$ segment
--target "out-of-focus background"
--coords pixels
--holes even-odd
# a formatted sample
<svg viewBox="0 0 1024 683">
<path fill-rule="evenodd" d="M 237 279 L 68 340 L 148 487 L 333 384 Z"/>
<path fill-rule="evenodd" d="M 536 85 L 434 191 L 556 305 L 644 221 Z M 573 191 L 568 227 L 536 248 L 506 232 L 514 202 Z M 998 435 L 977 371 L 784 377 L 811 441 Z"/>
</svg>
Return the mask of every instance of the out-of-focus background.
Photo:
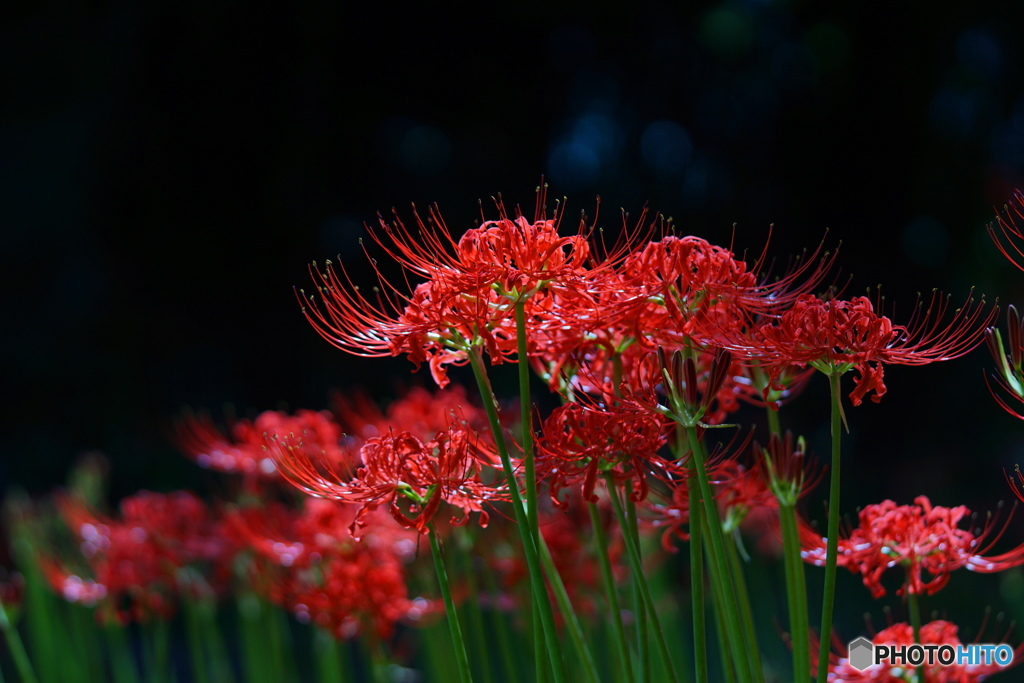
<svg viewBox="0 0 1024 683">
<path fill-rule="evenodd" d="M 60 482 L 80 454 L 100 450 L 112 463 L 113 494 L 203 485 L 204 473 L 179 455 L 170 438 L 173 419 L 187 406 L 222 416 L 282 407 L 326 408 L 330 390 L 363 386 L 384 398 L 400 383 L 431 383 L 404 359 L 364 361 L 334 350 L 304 322 L 291 287 L 309 285 L 306 263 L 335 257 L 358 278 L 371 277 L 358 241 L 378 212 L 437 202 L 454 232 L 470 227 L 496 192 L 532 211 L 533 192 L 543 173 L 555 197 L 567 196 L 570 216 L 602 204 L 598 223 L 613 231 L 621 225 L 620 206 L 635 216 L 646 206 L 673 217 L 680 230 L 758 252 L 775 224 L 769 253 L 781 262 L 805 248 L 842 243 L 839 264 L 850 295 L 881 283 L 899 323 L 910 313 L 917 293 L 939 288 L 965 300 L 971 287 L 1002 304 L 1024 301 L 1024 275 L 1001 259 L 984 228 L 1024 179 L 1024 28 L 1019 11 L 1001 3 L 964 3 L 951 12 L 927 3 L 894 3 L 882 15 L 867 6 L 753 0 L 662 8 L 652 5 L 500 2 L 457 13 L 427 4 L 346 7 L 317 1 L 263 7 L 244 3 L 19 3 L 0 24 L 0 257 L 4 283 L 0 299 L 0 488 L 15 485 L 40 494 Z M 992 360 L 980 349 L 966 358 L 922 368 L 890 368 L 884 401 L 850 410 L 844 509 L 926 493 L 938 503 L 987 510 L 1010 496 L 1001 469 L 1024 459 L 1024 426 L 996 408 L 982 380 Z M 827 454 L 826 383 L 818 378 L 782 421 L 807 434 L 816 453 Z"/>
</svg>

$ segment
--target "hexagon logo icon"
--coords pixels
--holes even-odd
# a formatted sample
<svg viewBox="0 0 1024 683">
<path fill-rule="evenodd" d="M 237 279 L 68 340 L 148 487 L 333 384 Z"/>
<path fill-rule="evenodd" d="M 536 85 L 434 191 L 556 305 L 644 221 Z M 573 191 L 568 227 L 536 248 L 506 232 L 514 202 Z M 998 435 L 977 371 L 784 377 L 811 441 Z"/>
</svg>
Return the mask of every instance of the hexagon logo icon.
<svg viewBox="0 0 1024 683">
<path fill-rule="evenodd" d="M 859 671 L 863 671 L 872 665 L 874 647 L 871 641 L 863 637 L 860 637 L 849 643 L 849 662 L 852 667 Z"/>
</svg>

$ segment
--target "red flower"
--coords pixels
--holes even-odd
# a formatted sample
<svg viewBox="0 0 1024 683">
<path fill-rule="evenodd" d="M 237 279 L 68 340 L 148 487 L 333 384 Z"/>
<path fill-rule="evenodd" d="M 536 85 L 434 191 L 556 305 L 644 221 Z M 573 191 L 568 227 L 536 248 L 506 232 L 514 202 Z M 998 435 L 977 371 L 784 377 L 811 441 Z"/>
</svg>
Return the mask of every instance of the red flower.
<svg viewBox="0 0 1024 683">
<path fill-rule="evenodd" d="M 820 481 L 824 470 L 814 461 L 805 457 L 805 443 L 802 437 L 794 441 L 792 433 L 787 431 L 784 438 L 772 433 L 767 447 L 763 448 L 755 441 L 753 450 L 759 455 L 758 462 L 762 479 L 780 503 L 791 506 L 795 506 L 799 498 L 812 489 Z"/>
<path fill-rule="evenodd" d="M 80 542 L 80 550 L 91 571 L 92 579 L 74 573 L 52 558 L 44 559 L 43 564 L 48 580 L 65 599 L 90 605 L 100 603 L 105 616 L 122 621 L 147 619 L 151 616 L 168 617 L 173 613 L 175 600 L 180 591 L 200 588 L 185 581 L 179 570 L 187 566 L 209 567 L 205 591 L 222 587 L 230 574 L 230 563 L 237 548 L 221 534 L 220 524 L 201 501 L 188 492 L 158 494 L 143 491 L 122 501 L 120 519 L 108 518 L 92 512 L 81 502 L 66 496 L 59 500 L 60 513 Z"/>
<path fill-rule="evenodd" d="M 405 565 L 414 557 L 416 542 L 387 515 L 368 515 L 364 535 L 357 542 L 348 531 L 359 507 L 330 500 L 307 498 L 302 511 L 292 511 L 279 504 L 240 509 L 230 514 L 229 533 L 253 553 L 250 576 L 256 591 L 289 610 L 303 623 L 313 622 L 340 638 L 347 638 L 367 630 L 382 638 L 390 637 L 399 621 L 414 622 L 437 609 L 432 601 L 409 597 Z"/>
<path fill-rule="evenodd" d="M 506 499 L 505 488 L 487 482 L 481 475 L 486 470 L 492 470 L 495 457 L 482 449 L 476 435 L 461 426 L 454 425 L 426 443 L 405 431 L 368 439 L 360 450 L 361 465 L 353 471 L 338 472 L 317 449 L 294 437 L 268 441 L 268 450 L 287 480 L 308 494 L 362 505 L 352 525 L 353 533 L 365 524 L 366 515 L 384 504 L 398 523 L 425 532 L 442 500 L 461 509 L 466 516 L 455 523 L 465 523 L 470 512 L 480 512 L 480 523 L 486 527 L 488 519 L 483 504 Z"/>
<path fill-rule="evenodd" d="M 947 324 L 941 325 L 949 306 L 949 299 L 936 293 L 926 309 L 918 305 L 907 326 L 894 325 L 889 318 L 877 313 L 868 297 L 857 297 L 850 300 L 832 299 L 824 300 L 812 295 L 801 295 L 792 307 L 774 321 L 762 324 L 746 332 L 717 328 L 718 342 L 745 361 L 767 366 L 773 387 L 778 387 L 781 374 L 791 365 L 802 367 L 810 365 L 827 374 L 842 373 L 855 368 L 858 372 L 851 398 L 854 405 L 859 405 L 867 394 L 874 392 L 872 399 L 877 402 L 884 395 L 883 368 L 885 364 L 922 365 L 963 356 L 981 343 L 986 326 L 994 319 L 997 309 L 984 313 L 984 301 L 977 305 L 970 299 L 954 313 Z"/>
<path fill-rule="evenodd" d="M 393 286 L 379 272 L 380 284 L 372 301 L 329 263 L 323 272 L 314 264 L 310 271 L 322 295 L 319 305 L 303 292 L 298 293 L 306 317 L 327 341 L 355 355 L 373 357 L 406 354 L 417 366 L 427 361 L 438 385 L 447 385 L 446 364 L 465 364 L 470 347 L 481 344 L 495 364 L 517 355 L 514 315 L 515 302 L 526 302 L 530 343 L 536 349 L 550 345 L 545 329 L 556 329 L 568 318 L 583 326 L 600 314 L 591 294 L 590 274 L 607 268 L 620 254 L 607 254 L 602 263 L 596 263 L 586 237 L 590 231 L 582 221 L 575 235 L 563 237 L 557 233 L 562 214 L 557 208 L 553 218 L 546 218 L 544 192 L 539 191 L 537 212 L 532 223 L 520 214 L 510 217 L 498 200 L 499 219 L 484 222 L 455 241 L 435 206 L 431 208 L 426 221 L 414 212 L 417 230 L 415 236 L 398 218 L 393 225 L 380 220 L 380 232 L 371 231 L 372 237 L 405 272 L 404 278 L 426 279 L 410 292 Z"/>
<path fill-rule="evenodd" d="M 558 506 L 558 493 L 567 486 L 581 485 L 584 498 L 590 502 L 596 502 L 595 486 L 600 475 L 610 473 L 616 480 L 623 481 L 635 478 L 638 486 L 633 493 L 635 500 L 643 500 L 647 494 L 647 478 L 650 473 L 664 478 L 667 472 L 679 470 L 678 466 L 661 458 L 657 453 L 664 443 L 664 421 L 658 414 L 630 406 L 585 406 L 578 403 L 568 403 L 554 410 L 545 422 L 539 448 L 538 471 L 550 479 L 552 498 Z"/>
<path fill-rule="evenodd" d="M 981 573 L 994 573 L 1024 564 L 1024 544 L 999 555 L 985 556 L 1003 532 L 995 528 L 995 520 L 990 516 L 982 530 L 976 534 L 958 527 L 971 513 L 964 505 L 953 508 L 933 506 L 926 496 L 919 496 L 913 505 L 898 506 L 891 500 L 865 507 L 859 514 L 860 525 L 839 541 L 838 565 L 862 575 L 863 581 L 875 598 L 886 594 L 880 580 L 888 568 L 902 566 L 906 578 L 898 593 L 933 594 L 946 585 L 952 572 L 961 568 Z M 825 563 L 826 540 L 807 526 L 801 525 L 802 554 L 805 560 L 819 566 Z"/>
<path fill-rule="evenodd" d="M 721 464 L 715 478 L 716 499 L 724 510 L 724 514 L 721 516 L 723 529 L 728 532 L 738 529 L 751 511 L 777 508 L 777 501 L 763 478 L 759 476 L 757 470 L 749 470 L 735 460 L 725 460 Z"/>
<path fill-rule="evenodd" d="M 709 329 L 730 327 L 753 315 L 772 313 L 793 302 L 800 294 L 811 291 L 821 283 L 835 259 L 835 254 L 826 253 L 818 260 L 823 244 L 810 255 L 792 262 L 787 272 L 770 282 L 767 272 L 761 272 L 767 253 L 767 245 L 756 262 L 751 266 L 736 258 L 732 251 L 712 244 L 701 238 L 667 236 L 645 246 L 626 258 L 622 267 L 623 277 L 636 291 L 632 298 L 634 304 L 628 318 L 636 338 L 643 344 L 690 346 L 694 341 L 715 347 L 715 341 L 706 334 Z"/>
</svg>

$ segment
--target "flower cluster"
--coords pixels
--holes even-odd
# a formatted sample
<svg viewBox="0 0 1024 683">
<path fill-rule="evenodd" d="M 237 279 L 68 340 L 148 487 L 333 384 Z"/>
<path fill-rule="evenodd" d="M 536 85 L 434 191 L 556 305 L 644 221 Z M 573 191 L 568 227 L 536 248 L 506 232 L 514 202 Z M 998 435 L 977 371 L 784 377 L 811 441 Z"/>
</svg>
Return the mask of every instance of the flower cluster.
<svg viewBox="0 0 1024 683">
<path fill-rule="evenodd" d="M 888 568 L 902 567 L 905 579 L 898 593 L 933 594 L 948 584 L 951 573 L 961 568 L 980 573 L 992 573 L 1024 565 L 1024 544 L 1004 553 L 985 556 L 1002 533 L 995 527 L 995 518 L 989 517 L 984 527 L 976 533 L 960 527 L 963 522 L 971 519 L 969 509 L 964 506 L 950 508 L 932 505 L 926 496 L 918 496 L 912 505 L 898 505 L 890 500 L 865 507 L 859 514 L 860 525 L 839 541 L 838 564 L 862 576 L 864 583 L 876 598 L 886 593 L 880 580 Z M 809 527 L 805 525 L 801 531 L 805 560 L 818 565 L 824 564 L 825 540 Z"/>
<path fill-rule="evenodd" d="M 177 441 L 198 466 L 234 476 L 230 499 L 210 507 L 191 493 L 141 493 L 122 501 L 120 515 L 103 515 L 69 494 L 60 499 L 59 510 L 74 537 L 78 555 L 53 551 L 40 558 L 47 577 L 60 595 L 122 622 L 171 617 L 181 600 L 212 602 L 232 588 L 250 599 L 254 595 L 341 639 L 362 638 L 377 654 L 385 641 L 405 647 L 404 632 L 446 611 L 461 681 L 471 680 L 456 604 L 472 600 L 467 623 L 484 624 L 480 608 L 492 608 L 504 628 L 509 604 L 532 614 L 533 650 L 550 658 L 532 671 L 562 682 L 560 643 L 573 643 L 584 681 L 599 679 L 574 610 L 596 616 L 607 606 L 622 681 L 631 678 L 633 656 L 648 678 L 655 671 L 647 636 L 663 633 L 644 573 L 651 567 L 643 537 L 657 533 L 666 552 L 688 542 L 695 589 L 691 592 L 696 671 L 701 672 L 708 648 L 701 618 L 713 600 L 722 653 L 739 680 L 760 680 L 755 617 L 745 584 L 744 535 L 758 535 L 755 548 L 783 558 L 795 676 L 811 666 L 805 564 L 827 567 L 820 638 L 828 646 L 836 565 L 859 574 L 875 598 L 884 596 L 887 570 L 899 567 L 915 624 L 918 595 L 940 591 L 958 568 L 986 574 L 1024 565 L 1024 545 L 996 554 L 992 549 L 1003 533 L 992 516 L 977 530 L 966 527 L 968 508 L 935 506 L 923 495 L 907 506 L 889 500 L 861 509 L 858 526 L 840 537 L 838 505 L 830 505 L 828 539 L 799 518 L 797 507 L 825 472 L 799 439 L 781 428 L 778 409 L 798 396 L 818 371 L 828 376 L 832 392 L 832 501 L 838 501 L 842 375 L 853 373 L 852 405 L 886 396 L 885 365 L 921 365 L 961 357 L 986 339 L 999 367 L 997 385 L 1024 402 L 1024 324 L 1011 306 L 1009 349 L 991 325 L 998 311 L 970 298 L 957 309 L 940 293 L 918 303 L 908 321 L 895 318 L 869 297 L 848 297 L 828 285 L 837 255 L 820 246 L 776 275 L 768 271 L 768 244 L 753 262 L 701 237 L 677 235 L 669 221 L 642 219 L 609 248 L 585 217 L 565 236 L 563 202 L 549 215 L 542 188 L 532 220 L 496 201 L 497 215 L 456 237 L 434 206 L 408 224 L 380 219 L 365 250 L 382 250 L 401 272 L 370 257 L 377 286 L 361 288 L 335 263 L 309 268 L 316 290 L 296 293 L 306 320 L 334 346 L 361 357 L 406 356 L 417 368 L 426 364 L 438 391 L 413 387 L 384 408 L 359 390 L 335 396 L 329 411 L 268 411 L 219 429 L 209 417 L 189 415 L 178 423 Z M 888 665 L 859 672 L 824 648 L 819 656 L 819 681 L 836 680 L 907 681 L 915 672 Z M 494 393 L 487 364 L 518 364 L 521 402 L 515 420 Z M 747 456 L 754 430 L 720 433 L 755 408 L 762 409 L 771 434 Z M 918 630 L 918 643 L 959 644 L 956 626 L 937 620 Z M 925 681 L 977 681 L 995 669 L 962 667 L 923 672 Z M 442 600 L 423 595 L 420 547 L 428 542 Z M 876 643 L 914 643 L 914 629 L 900 623 L 875 635 Z M 995 234 L 1007 256 L 1022 255 L 1011 243 L 1023 235 L 1007 217 Z M 478 403 L 448 375 L 469 364 L 483 399 Z M 530 369 L 553 394 L 550 408 L 531 399 Z M 636 605 L 622 611 L 617 596 L 628 575 Z M 674 669 L 668 646 L 661 644 L 664 671 Z M 450 584 L 446 561 L 462 557 Z M 521 554 L 509 539 L 516 519 Z"/>
<path fill-rule="evenodd" d="M 349 531 L 357 512 L 356 506 L 328 500 L 308 498 L 301 509 L 295 510 L 278 503 L 234 510 L 228 517 L 228 534 L 253 554 L 248 580 L 255 591 L 289 610 L 300 622 L 316 624 L 340 638 L 350 638 L 366 630 L 380 637 L 390 637 L 398 623 L 414 623 L 437 609 L 431 600 L 408 595 L 407 566 L 414 557 L 415 536 L 397 526 L 387 515 L 373 515 L 364 519 L 364 536 L 356 540 Z"/>
<path fill-rule="evenodd" d="M 54 557 L 43 558 L 43 568 L 53 588 L 70 601 L 90 605 L 102 604 L 105 617 L 122 621 L 143 621 L 153 617 L 166 617 L 173 613 L 177 596 L 214 591 L 224 585 L 230 576 L 230 562 L 237 548 L 222 534 L 222 522 L 193 494 L 182 491 L 169 494 L 142 492 L 122 500 L 120 519 L 96 514 L 80 501 L 68 496 L 60 497 L 59 506 L 63 519 L 78 539 L 81 556 L 89 567 L 89 573 L 73 571 Z M 189 567 L 201 569 L 201 573 L 185 573 Z M 196 582 L 197 576 L 205 576 L 204 581 Z"/>
</svg>

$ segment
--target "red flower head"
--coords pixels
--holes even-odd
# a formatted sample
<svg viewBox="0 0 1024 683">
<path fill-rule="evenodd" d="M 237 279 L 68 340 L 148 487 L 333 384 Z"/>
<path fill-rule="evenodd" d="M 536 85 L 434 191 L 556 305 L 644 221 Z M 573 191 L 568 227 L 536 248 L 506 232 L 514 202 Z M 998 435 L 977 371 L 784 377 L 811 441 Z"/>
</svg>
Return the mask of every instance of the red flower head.
<svg viewBox="0 0 1024 683">
<path fill-rule="evenodd" d="M 726 460 L 721 463 L 719 472 L 716 476 L 715 497 L 725 512 L 721 517 L 723 529 L 728 533 L 738 529 L 750 512 L 777 508 L 777 501 L 769 489 L 766 481 L 758 475 L 758 471 L 748 469 L 735 460 Z"/>
<path fill-rule="evenodd" d="M 769 282 L 768 274 L 761 272 L 767 253 L 767 245 L 752 267 L 737 258 L 732 251 L 712 244 L 701 238 L 668 236 L 649 244 L 627 257 L 623 265 L 624 279 L 639 290 L 630 318 L 637 338 L 643 343 L 688 345 L 695 339 L 703 344 L 716 345 L 706 334 L 707 330 L 737 324 L 748 316 L 774 312 L 821 284 L 831 267 L 836 255 L 826 253 L 818 260 L 823 244 L 809 256 L 794 260 L 786 273 Z"/>
<path fill-rule="evenodd" d="M 592 503 L 598 500 L 594 491 L 599 475 L 609 473 L 620 482 L 635 478 L 638 486 L 633 493 L 635 500 L 643 500 L 647 494 L 647 478 L 650 472 L 663 478 L 670 471 L 679 471 L 678 466 L 661 458 L 658 453 L 664 442 L 664 421 L 658 414 L 628 406 L 585 406 L 578 403 L 568 403 L 556 409 L 545 422 L 539 448 L 538 470 L 550 479 L 552 499 L 559 505 L 558 494 L 566 486 L 581 485 L 584 498 Z"/>
<path fill-rule="evenodd" d="M 820 481 L 823 471 L 814 460 L 805 457 L 806 445 L 802 437 L 795 441 L 791 432 L 787 431 L 784 438 L 772 433 L 767 447 L 761 447 L 756 441 L 754 444 L 762 479 L 781 505 L 795 506 L 799 498 L 812 489 Z"/>
<path fill-rule="evenodd" d="M 416 213 L 416 235 L 398 219 L 391 225 L 381 219 L 379 232 L 371 230 L 372 238 L 405 272 L 405 280 L 424 278 L 410 293 L 389 284 L 378 270 L 380 284 L 372 301 L 329 263 L 323 272 L 314 264 L 310 270 L 322 296 L 319 304 L 300 290 L 299 297 L 305 315 L 322 336 L 336 346 L 356 355 L 371 357 L 406 355 L 418 366 L 428 361 L 435 381 L 442 387 L 448 383 L 445 365 L 466 363 L 472 347 L 484 347 L 494 364 L 518 355 L 514 314 L 516 303 L 524 304 L 531 355 L 566 341 L 561 331 L 567 319 L 577 328 L 577 340 L 607 315 L 597 304 L 598 275 L 621 259 L 623 247 L 596 263 L 587 239 L 591 230 L 581 221 L 577 234 L 565 237 L 557 234 L 562 212 L 558 208 L 549 220 L 544 205 L 544 192 L 539 190 L 537 211 L 532 223 L 520 214 L 510 217 L 499 199 L 497 203 L 499 219 L 486 221 L 456 241 L 433 206 L 425 221 Z"/>
<path fill-rule="evenodd" d="M 454 425 L 426 443 L 406 432 L 371 438 L 360 449 L 361 465 L 355 471 L 339 472 L 314 448 L 295 438 L 275 439 L 268 443 L 268 450 L 279 466 L 285 478 L 301 490 L 311 495 L 360 504 L 361 508 L 352 525 L 353 534 L 363 525 L 367 514 L 384 504 L 398 523 L 426 533 L 439 504 L 443 501 L 461 509 L 466 516 L 454 523 L 465 523 L 470 512 L 479 512 L 481 524 L 486 525 L 489 517 L 482 507 L 486 503 L 507 499 L 504 488 L 487 482 L 481 474 L 493 468 L 494 456 L 483 449 L 475 434 L 460 426 Z"/>
<path fill-rule="evenodd" d="M 827 374 L 840 374 L 855 368 L 858 372 L 851 398 L 854 405 L 859 405 L 868 393 L 874 392 L 872 399 L 877 402 L 884 395 L 883 368 L 885 364 L 919 365 L 961 357 L 982 342 L 985 328 L 995 316 L 997 308 L 984 313 L 984 301 L 976 305 L 970 298 L 962 308 L 956 310 L 945 327 L 941 324 L 949 307 L 949 299 L 935 293 L 927 309 L 918 305 L 907 326 L 894 325 L 889 318 L 879 314 L 866 296 L 849 300 L 833 299 L 824 300 L 812 295 L 803 295 L 775 321 L 763 324 L 745 334 L 735 334 L 723 329 L 717 343 L 731 350 L 742 360 L 768 366 L 772 387 L 780 387 L 778 379 L 788 366 L 811 366 Z"/>
<path fill-rule="evenodd" d="M 905 580 L 898 593 L 933 594 L 946 585 L 952 572 L 961 568 L 981 573 L 993 573 L 1024 564 L 1024 544 L 1000 555 L 984 556 L 1003 533 L 996 529 L 994 518 L 990 516 L 985 525 L 977 534 L 959 527 L 962 522 L 969 519 L 970 512 L 964 505 L 953 508 L 933 506 L 926 496 L 919 496 L 913 505 L 898 506 L 891 500 L 865 507 L 859 514 L 860 525 L 839 541 L 839 552 L 837 564 L 862 575 L 863 581 L 875 598 L 886 594 L 880 580 L 887 569 L 897 566 L 904 568 Z M 802 554 L 805 560 L 819 566 L 825 563 L 826 540 L 803 524 L 801 530 Z"/>
<path fill-rule="evenodd" d="M 690 516 L 689 497 L 689 489 L 686 479 L 678 479 L 673 481 L 670 488 L 671 498 L 664 502 L 655 502 L 653 497 L 646 501 L 646 507 L 654 514 L 652 525 L 656 528 L 664 528 L 661 538 L 661 546 L 665 551 L 673 553 L 677 551 L 675 543 L 677 539 L 686 543 L 690 540 L 689 529 Z"/>
<path fill-rule="evenodd" d="M 408 596 L 405 565 L 414 555 L 415 541 L 407 530 L 399 528 L 388 515 L 374 515 L 366 520 L 365 534 L 358 542 L 347 531 L 359 507 L 330 500 L 309 498 L 301 511 L 292 511 L 279 504 L 240 509 L 231 514 L 229 532 L 253 552 L 250 576 L 256 591 L 290 611 L 303 623 L 313 622 L 341 639 L 369 630 L 379 637 L 389 637 L 399 621 L 414 622 L 435 609 L 433 602 Z"/>
<path fill-rule="evenodd" d="M 81 502 L 69 497 L 59 499 L 60 511 L 65 521 L 80 541 L 80 550 L 94 578 L 84 578 L 69 571 L 54 559 L 44 560 L 44 569 L 52 585 L 65 599 L 90 605 L 101 603 L 105 616 L 122 621 L 147 619 L 152 616 L 167 617 L 173 614 L 175 601 L 179 592 L 197 587 L 184 584 L 179 570 L 190 565 L 201 571 L 203 567 L 210 567 L 206 591 L 223 583 L 237 547 L 221 534 L 221 527 L 202 502 L 187 492 L 164 494 L 142 492 L 122 501 L 120 519 L 107 518 L 93 513 Z"/>
</svg>

